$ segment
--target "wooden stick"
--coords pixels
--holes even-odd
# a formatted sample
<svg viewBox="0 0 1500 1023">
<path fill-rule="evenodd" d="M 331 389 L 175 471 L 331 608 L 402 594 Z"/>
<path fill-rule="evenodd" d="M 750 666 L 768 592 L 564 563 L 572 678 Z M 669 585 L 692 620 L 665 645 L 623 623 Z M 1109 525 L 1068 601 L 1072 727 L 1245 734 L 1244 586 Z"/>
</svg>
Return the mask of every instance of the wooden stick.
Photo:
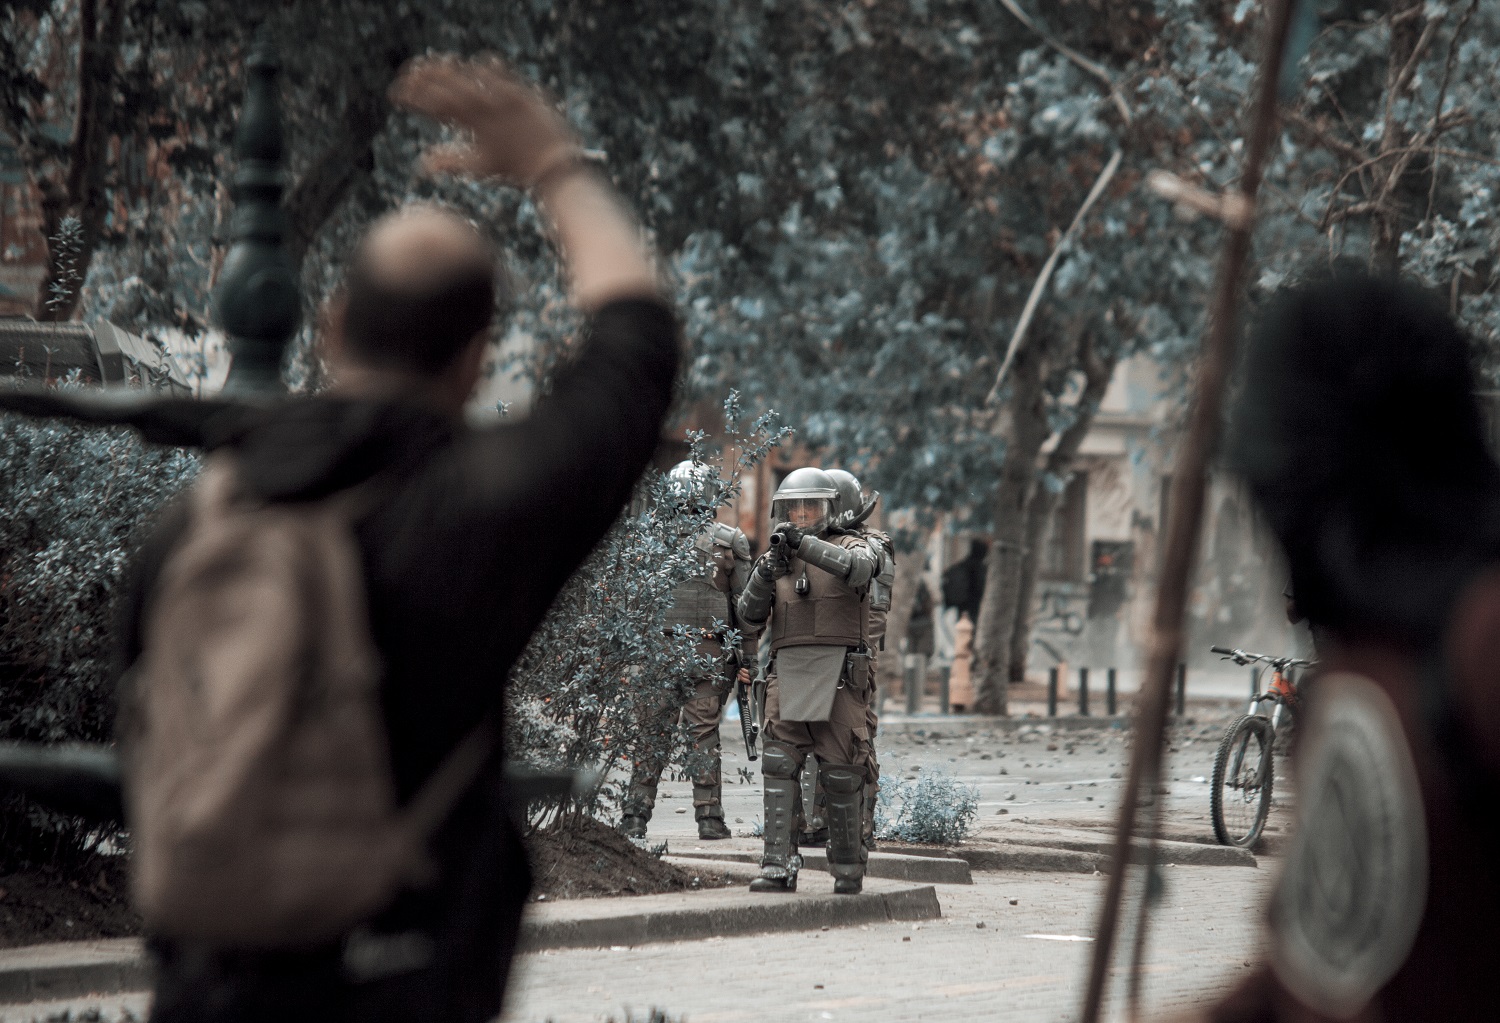
<svg viewBox="0 0 1500 1023">
<path fill-rule="evenodd" d="M 1142 785 L 1159 783 L 1165 727 L 1174 668 L 1179 658 L 1190 575 L 1199 544 L 1207 465 L 1216 442 L 1226 381 L 1232 363 L 1242 285 L 1250 249 L 1253 220 L 1225 224 L 1226 238 L 1220 260 L 1210 312 L 1209 330 L 1200 364 L 1196 398 L 1174 472 L 1167 546 L 1157 597 L 1140 709 L 1135 725 L 1135 740 L 1115 833 L 1114 859 L 1096 932 L 1082 1017 L 1083 1023 L 1099 1023 L 1117 928 Z M 1293 0 L 1274 0 L 1267 4 L 1266 40 L 1254 117 L 1250 130 L 1240 191 L 1253 208 L 1265 164 L 1277 134 L 1278 112 L 1277 87 Z"/>
</svg>

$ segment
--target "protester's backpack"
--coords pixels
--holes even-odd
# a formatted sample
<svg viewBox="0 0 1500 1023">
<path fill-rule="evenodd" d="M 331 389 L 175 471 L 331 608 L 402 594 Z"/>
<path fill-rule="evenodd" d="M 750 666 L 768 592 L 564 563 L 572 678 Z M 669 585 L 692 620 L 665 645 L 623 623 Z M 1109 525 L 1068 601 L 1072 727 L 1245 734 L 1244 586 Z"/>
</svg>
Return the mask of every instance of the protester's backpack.
<svg viewBox="0 0 1500 1023">
<path fill-rule="evenodd" d="M 425 841 L 484 762 L 491 744 L 483 730 L 467 738 L 407 805 L 397 807 L 379 698 L 380 663 L 370 632 L 360 558 L 350 521 L 372 502 L 358 490 L 313 503 L 263 503 L 241 494 L 232 460 L 216 455 L 189 496 L 187 529 L 160 569 L 143 626 L 144 649 L 127 685 L 126 800 L 132 839 L 133 895 L 150 932 L 238 947 L 296 947 L 329 941 L 381 910 L 402 888 L 430 876 Z"/>
</svg>

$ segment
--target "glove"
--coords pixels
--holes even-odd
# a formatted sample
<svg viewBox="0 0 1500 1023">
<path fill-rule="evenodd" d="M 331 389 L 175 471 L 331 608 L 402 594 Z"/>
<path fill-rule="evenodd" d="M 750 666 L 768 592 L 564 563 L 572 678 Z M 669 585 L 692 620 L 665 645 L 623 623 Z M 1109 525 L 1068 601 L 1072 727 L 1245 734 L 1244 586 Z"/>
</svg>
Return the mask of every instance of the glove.
<svg viewBox="0 0 1500 1023">
<path fill-rule="evenodd" d="M 784 538 L 783 545 L 790 551 L 795 551 L 799 548 L 804 534 L 795 526 L 788 524 L 782 524 L 776 528 L 775 532 L 779 533 Z"/>
</svg>

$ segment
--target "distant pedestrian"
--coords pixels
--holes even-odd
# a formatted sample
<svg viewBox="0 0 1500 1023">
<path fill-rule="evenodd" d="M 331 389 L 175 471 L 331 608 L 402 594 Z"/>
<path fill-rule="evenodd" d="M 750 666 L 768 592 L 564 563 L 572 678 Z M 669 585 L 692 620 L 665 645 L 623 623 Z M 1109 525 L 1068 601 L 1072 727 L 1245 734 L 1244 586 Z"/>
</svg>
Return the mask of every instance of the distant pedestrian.
<svg viewBox="0 0 1500 1023">
<path fill-rule="evenodd" d="M 145 548 L 127 601 L 121 724 L 135 887 L 156 965 L 152 1019 L 161 1023 L 265 1023 L 269 1021 L 485 1021 L 498 1016 L 530 876 L 502 776 L 503 680 L 562 586 L 614 520 L 657 445 L 679 357 L 679 335 L 633 223 L 550 103 L 495 62 L 427 57 L 406 67 L 391 92 L 395 102 L 470 132 L 470 145 L 429 154 L 429 168 L 505 180 L 530 190 L 566 260 L 573 302 L 590 317 L 576 356 L 526 418 L 475 431 L 463 423 L 503 290 L 495 252 L 466 220 L 430 207 L 409 207 L 376 222 L 356 249 L 325 340 L 334 386 L 324 394 L 227 412 L 214 422 L 202 479 Z"/>
<path fill-rule="evenodd" d="M 971 621 L 977 622 L 987 580 L 987 563 L 989 544 L 987 540 L 977 537 L 972 539 L 967 557 L 951 566 L 943 573 L 942 584 L 944 608 L 954 608 L 960 614 L 967 613 Z"/>
</svg>

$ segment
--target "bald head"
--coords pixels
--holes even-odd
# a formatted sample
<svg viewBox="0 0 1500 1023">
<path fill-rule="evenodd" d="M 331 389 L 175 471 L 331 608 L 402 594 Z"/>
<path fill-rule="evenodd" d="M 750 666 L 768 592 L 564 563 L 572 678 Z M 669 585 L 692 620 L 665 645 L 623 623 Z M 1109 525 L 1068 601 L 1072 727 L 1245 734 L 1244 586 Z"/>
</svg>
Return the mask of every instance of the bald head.
<svg viewBox="0 0 1500 1023">
<path fill-rule="evenodd" d="M 428 205 L 415 205 L 378 219 L 355 251 L 346 279 L 346 305 L 343 324 L 344 340 L 352 356 L 372 366 L 434 374 L 441 373 L 474 338 L 488 328 L 493 317 L 498 283 L 496 253 L 470 224 L 450 212 Z"/>
</svg>

